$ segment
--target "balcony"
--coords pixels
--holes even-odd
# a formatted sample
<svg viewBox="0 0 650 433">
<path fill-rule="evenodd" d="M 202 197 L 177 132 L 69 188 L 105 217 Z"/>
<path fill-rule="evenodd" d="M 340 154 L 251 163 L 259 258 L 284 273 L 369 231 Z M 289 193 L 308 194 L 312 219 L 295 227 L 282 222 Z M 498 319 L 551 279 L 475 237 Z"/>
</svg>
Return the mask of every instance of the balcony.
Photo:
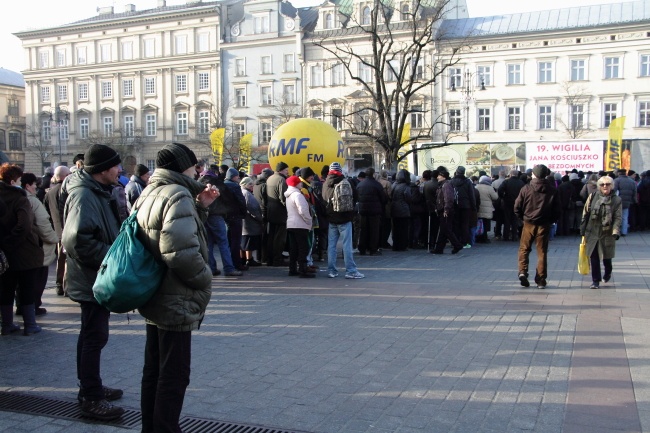
<svg viewBox="0 0 650 433">
<path fill-rule="evenodd" d="M 6 122 L 11 126 L 25 126 L 26 124 L 26 117 L 22 116 L 7 115 L 7 119 Z"/>
</svg>

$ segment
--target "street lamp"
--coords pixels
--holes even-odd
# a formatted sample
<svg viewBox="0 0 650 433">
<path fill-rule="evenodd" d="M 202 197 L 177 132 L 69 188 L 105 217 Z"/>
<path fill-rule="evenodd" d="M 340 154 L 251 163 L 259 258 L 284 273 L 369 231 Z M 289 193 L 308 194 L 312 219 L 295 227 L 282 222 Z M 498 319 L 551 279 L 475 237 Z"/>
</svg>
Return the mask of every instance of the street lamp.
<svg viewBox="0 0 650 433">
<path fill-rule="evenodd" d="M 462 86 L 460 86 L 460 95 L 459 100 L 465 112 L 465 133 L 467 141 L 469 141 L 469 107 L 475 102 L 474 93 L 477 87 L 481 91 L 486 90 L 484 78 L 482 74 L 478 75 L 467 70 L 464 71 Z M 452 81 L 450 90 L 453 92 L 457 90 L 455 81 Z M 479 84 L 474 86 L 473 82 L 475 77 L 479 77 Z"/>
<path fill-rule="evenodd" d="M 62 125 L 64 125 L 67 132 L 67 123 L 69 119 L 69 112 L 66 110 L 61 108 L 58 102 L 55 107 L 54 116 L 51 111 L 49 119 L 50 124 L 56 128 L 58 149 L 59 149 L 59 164 L 63 164 L 62 157 L 61 129 Z"/>
</svg>

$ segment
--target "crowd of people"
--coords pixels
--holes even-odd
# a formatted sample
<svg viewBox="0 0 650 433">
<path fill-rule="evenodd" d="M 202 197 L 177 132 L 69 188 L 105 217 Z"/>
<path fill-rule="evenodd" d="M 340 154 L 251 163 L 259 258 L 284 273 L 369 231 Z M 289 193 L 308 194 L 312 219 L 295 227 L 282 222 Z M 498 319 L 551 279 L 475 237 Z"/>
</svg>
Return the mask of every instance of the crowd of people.
<svg viewBox="0 0 650 433">
<path fill-rule="evenodd" d="M 225 277 L 238 277 L 258 266 L 288 267 L 288 275 L 314 279 L 320 267 L 315 263 L 327 261 L 327 277 L 338 278 L 337 257 L 340 243 L 345 279 L 362 279 L 353 255 L 381 256 L 384 249 L 400 252 L 418 248 L 438 256 L 450 248 L 451 254 L 494 241 L 519 242 L 518 279 L 522 287 L 530 287 L 528 263 L 533 242 L 538 253 L 534 281 L 541 290 L 547 286 L 547 252 L 549 240 L 555 236 L 584 235 L 591 265 L 592 289 L 612 278 L 615 241 L 631 231 L 650 229 L 650 170 L 639 175 L 626 169 L 611 173 L 553 173 L 541 164 L 521 174 L 518 170 L 466 177 L 466 168 L 425 170 L 419 177 L 402 168 L 394 174 L 369 167 L 353 176 L 347 176 L 338 162 L 323 166 L 319 174 L 309 167 L 289 167 L 284 161 L 251 177 L 237 168 L 200 162 L 188 147 L 174 142 L 158 151 L 154 173 L 139 163 L 130 178 L 125 177 L 119 153 L 105 145 L 94 145 L 74 159 L 74 167 L 59 166 L 40 177 L 23 171 L 18 165 L 5 163 L 0 166 L 0 247 L 9 267 L 0 277 L 0 308 L 3 337 L 21 332 L 28 337 L 42 331 L 35 318 L 48 312 L 41 304 L 50 265 L 56 262 L 56 293 L 80 304 L 81 326 L 77 346 L 77 374 L 82 415 L 105 421 L 120 417 L 125 411 L 111 402 L 122 397 L 123 391 L 103 386 L 100 369 L 101 351 L 108 341 L 110 312 L 95 300 L 92 289 L 100 264 L 129 214 L 137 211 L 138 236 L 148 251 L 166 267 L 161 287 L 139 311 L 147 321 L 141 401 L 143 432 L 177 431 L 186 387 L 189 383 L 191 355 L 191 332 L 201 325 L 211 293 L 212 278 L 222 275 L 213 252 L 216 245 Z M 14 322 L 14 315 L 22 315 L 23 327 Z"/>
</svg>

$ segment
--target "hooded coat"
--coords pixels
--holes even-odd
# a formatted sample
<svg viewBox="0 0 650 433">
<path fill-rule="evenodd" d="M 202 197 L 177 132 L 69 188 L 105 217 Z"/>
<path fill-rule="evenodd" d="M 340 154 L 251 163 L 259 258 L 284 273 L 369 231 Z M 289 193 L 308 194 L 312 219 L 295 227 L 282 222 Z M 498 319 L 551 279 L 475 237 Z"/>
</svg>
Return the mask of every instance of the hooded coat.
<svg viewBox="0 0 650 433">
<path fill-rule="evenodd" d="M 410 218 L 411 214 L 409 205 L 410 199 L 410 176 L 407 170 L 401 169 L 396 175 L 396 180 L 391 189 L 391 218 Z"/>
<path fill-rule="evenodd" d="M 287 214 L 288 214 L 287 223 L 287 229 L 300 229 L 311 230 L 312 224 L 311 208 L 302 192 L 299 188 L 292 186 L 288 186 L 286 193 L 285 191 Z"/>
<path fill-rule="evenodd" d="M 530 183 L 526 184 L 521 190 L 515 202 L 514 206 L 515 214 L 522 220 L 527 223 L 543 226 L 555 223 L 559 218 L 561 214 L 561 207 L 556 188 L 546 179 L 533 178 Z"/>
<path fill-rule="evenodd" d="M 204 224 L 208 209 L 201 207 L 194 198 L 205 188 L 203 184 L 175 171 L 158 168 L 151 177 L 149 184 L 134 205 L 134 209 L 138 210 L 137 219 L 139 227 L 138 236 L 144 246 L 157 260 L 165 265 L 165 272 L 161 285 L 151 299 L 139 309 L 140 314 L 149 322 L 164 330 L 184 332 L 198 329 L 211 296 L 212 273 L 208 263 L 207 239 Z"/>
</svg>

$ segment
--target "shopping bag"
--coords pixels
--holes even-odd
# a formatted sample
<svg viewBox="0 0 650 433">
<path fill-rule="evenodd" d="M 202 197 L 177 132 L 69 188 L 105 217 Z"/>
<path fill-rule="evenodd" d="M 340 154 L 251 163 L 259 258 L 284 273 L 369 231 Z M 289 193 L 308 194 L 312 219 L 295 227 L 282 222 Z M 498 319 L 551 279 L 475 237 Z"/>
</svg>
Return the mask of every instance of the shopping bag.
<svg viewBox="0 0 650 433">
<path fill-rule="evenodd" d="M 585 275 L 589 274 L 590 268 L 590 263 L 589 258 L 586 251 L 586 240 L 583 235 L 582 240 L 579 248 L 578 271 L 581 275 Z"/>
</svg>

